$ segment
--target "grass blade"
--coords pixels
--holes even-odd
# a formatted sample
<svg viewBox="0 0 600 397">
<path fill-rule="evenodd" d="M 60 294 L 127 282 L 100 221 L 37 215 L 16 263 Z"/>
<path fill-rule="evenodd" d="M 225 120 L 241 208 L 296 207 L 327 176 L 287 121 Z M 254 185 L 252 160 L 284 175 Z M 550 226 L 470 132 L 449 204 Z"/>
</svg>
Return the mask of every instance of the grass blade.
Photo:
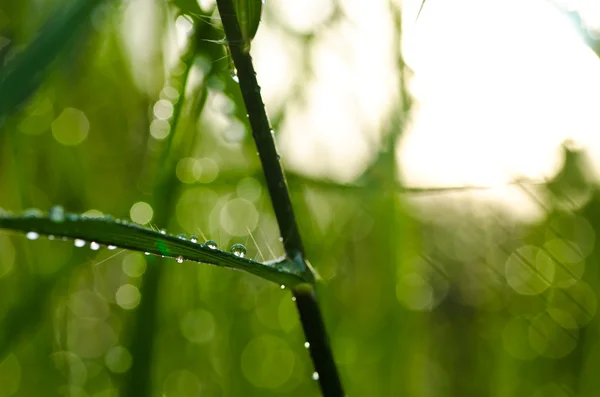
<svg viewBox="0 0 600 397">
<path fill-rule="evenodd" d="M 0 214 L 0 228 L 26 232 L 29 239 L 35 239 L 41 235 L 78 239 L 96 244 L 108 245 L 136 251 L 145 252 L 159 256 L 175 258 L 179 261 L 186 260 L 210 264 L 248 272 L 277 283 L 292 286 L 313 281 L 312 274 L 301 271 L 294 261 L 283 259 L 278 261 L 262 263 L 237 256 L 231 253 L 213 249 L 203 244 L 146 228 L 130 222 L 109 217 L 93 218 L 67 213 L 57 219 L 56 215 L 51 211 L 50 216 L 32 215 L 21 216 L 9 214 Z"/>
<path fill-rule="evenodd" d="M 11 115 L 15 108 L 25 101 L 41 84 L 50 66 L 64 49 L 72 42 L 71 38 L 80 36 L 80 28 L 90 25 L 88 17 L 91 12 L 99 2 L 98 0 L 80 0 L 61 7 L 54 13 L 40 30 L 38 35 L 28 47 L 21 53 L 17 55 L 5 66 L 0 69 L 0 123 L 6 115 Z"/>
</svg>

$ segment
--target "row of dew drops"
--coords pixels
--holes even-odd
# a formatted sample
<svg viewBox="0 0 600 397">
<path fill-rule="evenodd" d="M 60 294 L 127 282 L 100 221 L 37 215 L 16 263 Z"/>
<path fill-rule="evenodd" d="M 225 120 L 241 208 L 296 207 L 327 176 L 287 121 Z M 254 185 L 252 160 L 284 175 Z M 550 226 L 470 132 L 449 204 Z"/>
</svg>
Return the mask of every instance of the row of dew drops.
<svg viewBox="0 0 600 397">
<path fill-rule="evenodd" d="M 65 214 L 64 208 L 60 206 L 52 206 L 48 213 L 48 218 L 53 221 L 58 223 L 63 222 L 67 219 L 74 220 L 79 219 L 81 216 L 73 214 Z M 233 244 L 230 249 L 230 253 L 240 258 L 244 258 L 246 254 L 246 247 L 242 244 Z M 40 210 L 25 210 L 24 217 L 38 217 L 43 215 Z M 26 232 L 26 238 L 30 240 L 37 240 L 40 236 L 39 232 L 32 231 Z M 208 239 L 203 245 L 208 248 L 217 250 L 217 243 L 213 240 Z M 75 247 L 81 248 L 86 245 L 86 241 L 82 239 L 74 239 L 74 243 Z M 90 249 L 96 251 L 102 247 L 99 243 L 92 241 L 90 244 Z M 191 235 L 189 241 L 193 243 L 198 243 L 198 236 Z M 312 380 L 319 380 L 319 373 L 315 371 L 312 374 Z M 119 247 L 115 245 L 107 245 L 107 250 L 115 250 Z M 176 237 L 187 241 L 187 236 L 184 234 L 178 234 Z M 177 263 L 183 263 L 184 259 L 181 255 L 176 258 Z M 310 349 L 310 343 L 305 341 L 304 346 L 306 349 Z M 55 236 L 48 234 L 48 240 L 55 240 Z M 62 237 L 63 242 L 69 239 L 66 237 Z M 164 228 L 160 233 L 166 235 Z M 123 223 L 121 219 L 114 222 Z M 285 285 L 281 285 L 281 289 L 285 289 Z M 145 252 L 145 255 L 150 255 L 150 252 Z M 296 301 L 295 295 L 291 300 Z"/>
<path fill-rule="evenodd" d="M 80 218 L 81 216 L 73 214 L 65 214 L 64 208 L 60 206 L 52 206 L 48 213 L 48 218 L 53 221 L 58 223 L 62 222 L 66 219 L 75 220 Z M 242 244 L 233 244 L 230 249 L 230 253 L 240 258 L 244 258 L 246 254 L 246 247 Z M 42 215 L 42 211 L 36 210 L 25 210 L 24 217 L 38 217 Z M 30 240 L 37 240 L 40 236 L 39 232 L 32 231 L 26 232 L 26 238 Z M 208 248 L 217 250 L 217 243 L 213 240 L 208 239 L 203 245 Z M 86 245 L 86 241 L 82 239 L 73 239 L 75 247 L 81 248 Z M 102 247 L 99 243 L 92 241 L 90 244 L 90 249 L 96 251 Z M 198 236 L 191 235 L 189 241 L 193 243 L 198 243 Z M 312 374 L 312 380 L 319 380 L 319 373 L 315 371 Z M 107 250 L 115 250 L 119 247 L 115 245 L 107 245 Z M 187 240 L 186 234 L 178 234 L 176 237 L 183 240 Z M 178 256 L 175 261 L 182 264 L 184 260 L 182 256 Z M 305 341 L 304 346 L 306 349 L 310 349 L 310 343 Z M 48 240 L 55 240 L 55 236 L 48 234 Z M 68 237 L 62 237 L 62 241 L 67 241 Z M 123 223 L 125 221 L 119 220 L 114 220 L 119 223 Z M 164 228 L 160 233 L 166 235 Z M 281 285 L 281 289 L 285 289 L 285 285 Z M 145 255 L 150 255 L 150 252 L 145 252 Z M 291 300 L 296 301 L 295 295 Z"/>
<path fill-rule="evenodd" d="M 48 213 L 48 218 L 54 222 L 60 223 L 65 221 L 65 219 L 74 220 L 80 219 L 83 216 L 72 214 L 65 214 L 64 208 L 60 206 L 52 206 Z M 230 253 L 238 257 L 243 258 L 246 256 L 246 247 L 242 244 L 233 244 L 230 249 Z M 41 211 L 37 210 L 27 210 L 24 214 L 25 217 L 38 217 L 42 215 Z M 26 232 L 26 238 L 30 240 L 37 240 L 40 236 L 39 232 L 33 231 Z M 217 243 L 213 240 L 206 240 L 204 244 L 199 245 L 215 250 L 217 249 Z M 80 248 L 86 246 L 86 241 L 82 239 L 74 239 L 74 246 Z M 96 251 L 100 249 L 101 245 L 93 240 L 90 244 L 90 249 Z M 198 243 L 198 238 L 192 234 L 189 241 L 193 243 Z M 176 237 L 187 241 L 187 236 L 184 234 L 178 234 Z M 117 249 L 117 245 L 107 245 L 107 250 L 113 250 Z M 183 263 L 184 259 L 182 256 L 178 256 L 175 260 L 179 263 Z M 56 236 L 48 235 L 48 240 L 54 240 Z M 116 219 L 115 222 L 120 223 L 126 223 L 126 221 Z M 160 230 L 161 234 L 166 235 L 166 230 Z M 62 237 L 63 242 L 69 239 L 66 237 Z M 150 252 L 145 252 L 145 255 L 150 255 Z"/>
</svg>

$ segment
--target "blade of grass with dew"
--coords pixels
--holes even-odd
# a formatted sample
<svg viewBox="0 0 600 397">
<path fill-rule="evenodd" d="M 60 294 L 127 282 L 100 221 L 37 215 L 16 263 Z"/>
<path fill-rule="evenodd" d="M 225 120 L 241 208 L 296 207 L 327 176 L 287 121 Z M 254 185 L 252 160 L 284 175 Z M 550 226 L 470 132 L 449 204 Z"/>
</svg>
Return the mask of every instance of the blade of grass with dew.
<svg viewBox="0 0 600 397">
<path fill-rule="evenodd" d="M 34 92 L 41 84 L 49 68 L 61 52 L 71 44 L 74 38 L 80 38 L 82 29 L 90 26 L 89 17 L 94 8 L 100 0 L 79 0 L 59 7 L 40 30 L 38 35 L 33 41 L 22 53 L 18 54 L 6 65 L 0 69 L 0 122 L 9 115 Z"/>
<path fill-rule="evenodd" d="M 4 214 L 0 214 L 0 228 L 25 232 L 29 239 L 36 239 L 41 235 L 60 237 L 76 240 L 77 245 L 85 245 L 88 241 L 93 249 L 97 249 L 102 245 L 127 249 L 176 259 L 180 262 L 186 260 L 239 270 L 243 270 L 279 284 L 283 284 L 292 286 L 313 281 L 309 274 L 301 271 L 293 261 L 285 260 L 265 263 L 261 263 L 226 252 L 211 248 L 207 245 L 155 231 L 127 221 L 115 219 L 111 217 L 91 218 L 75 214 L 68 213 L 58 219 L 51 210 L 49 216 L 31 215 L 27 214 L 23 216 Z"/>
</svg>

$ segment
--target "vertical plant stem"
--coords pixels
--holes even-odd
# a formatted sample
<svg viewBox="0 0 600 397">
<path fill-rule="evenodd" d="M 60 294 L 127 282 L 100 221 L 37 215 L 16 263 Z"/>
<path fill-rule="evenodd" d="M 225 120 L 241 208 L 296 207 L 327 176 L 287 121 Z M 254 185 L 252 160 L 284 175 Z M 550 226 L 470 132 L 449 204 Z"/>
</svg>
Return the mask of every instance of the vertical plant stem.
<svg viewBox="0 0 600 397">
<path fill-rule="evenodd" d="M 257 147 L 267 186 L 287 256 L 292 259 L 307 272 L 311 271 L 305 260 L 304 249 L 292 205 L 284 173 L 276 147 L 272 130 L 267 116 L 250 54 L 244 47 L 237 17 L 231 0 L 216 0 L 234 64 L 237 71 L 241 91 L 248 115 L 253 137 Z M 310 352 L 314 367 L 317 374 L 321 391 L 324 396 L 344 396 L 343 390 L 315 293 L 314 283 L 301 285 L 292 290 L 306 338 L 310 345 Z"/>
<path fill-rule="evenodd" d="M 155 257 L 148 257 L 148 265 L 143 277 L 140 289 L 142 299 L 135 313 L 134 328 L 131 338 L 131 351 L 133 359 L 132 365 L 122 389 L 124 396 L 137 396 L 144 397 L 152 395 L 152 365 L 154 361 L 154 339 L 156 332 L 159 299 L 158 295 L 162 273 L 164 268 L 163 260 Z M 166 225 L 169 220 L 169 214 L 166 210 L 174 207 L 174 202 L 178 192 L 178 183 L 172 179 L 176 162 L 172 158 L 172 148 L 175 134 L 181 118 L 184 102 L 184 95 L 193 61 L 192 57 L 185 53 L 182 59 L 185 63 L 185 69 L 179 85 L 180 97 L 174 108 L 170 126 L 170 131 L 161 160 L 161 169 L 156 171 L 158 177 L 154 187 L 154 201 L 153 206 L 159 215 L 155 220 L 158 225 Z"/>
</svg>

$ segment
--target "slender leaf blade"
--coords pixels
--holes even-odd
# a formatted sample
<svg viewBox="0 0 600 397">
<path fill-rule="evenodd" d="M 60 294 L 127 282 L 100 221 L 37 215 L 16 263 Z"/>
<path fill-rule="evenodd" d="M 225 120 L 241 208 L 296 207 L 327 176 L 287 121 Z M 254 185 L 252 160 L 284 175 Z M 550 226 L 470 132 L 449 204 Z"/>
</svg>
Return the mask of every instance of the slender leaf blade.
<svg viewBox="0 0 600 397">
<path fill-rule="evenodd" d="M 292 286 L 313 281 L 312 274 L 302 271 L 295 261 L 282 258 L 273 262 L 260 263 L 246 258 L 239 257 L 231 253 L 210 248 L 205 245 L 146 228 L 134 223 L 109 217 L 93 218 L 71 213 L 67 213 L 57 221 L 54 217 L 42 215 L 26 215 L 0 214 L 0 228 L 24 232 L 34 237 L 41 235 L 78 239 L 99 244 L 110 245 L 126 249 L 148 253 L 161 256 L 210 264 L 248 272 L 277 283 Z"/>
<path fill-rule="evenodd" d="M 6 65 L 0 68 L 0 123 L 5 116 L 11 114 L 15 108 L 25 101 L 29 96 L 35 92 L 42 82 L 49 68 L 63 50 L 72 42 L 72 37 L 80 37 L 81 27 L 89 26 L 89 15 L 100 0 L 79 0 L 59 7 L 40 30 L 38 35 L 24 51 L 18 54 Z"/>
</svg>

